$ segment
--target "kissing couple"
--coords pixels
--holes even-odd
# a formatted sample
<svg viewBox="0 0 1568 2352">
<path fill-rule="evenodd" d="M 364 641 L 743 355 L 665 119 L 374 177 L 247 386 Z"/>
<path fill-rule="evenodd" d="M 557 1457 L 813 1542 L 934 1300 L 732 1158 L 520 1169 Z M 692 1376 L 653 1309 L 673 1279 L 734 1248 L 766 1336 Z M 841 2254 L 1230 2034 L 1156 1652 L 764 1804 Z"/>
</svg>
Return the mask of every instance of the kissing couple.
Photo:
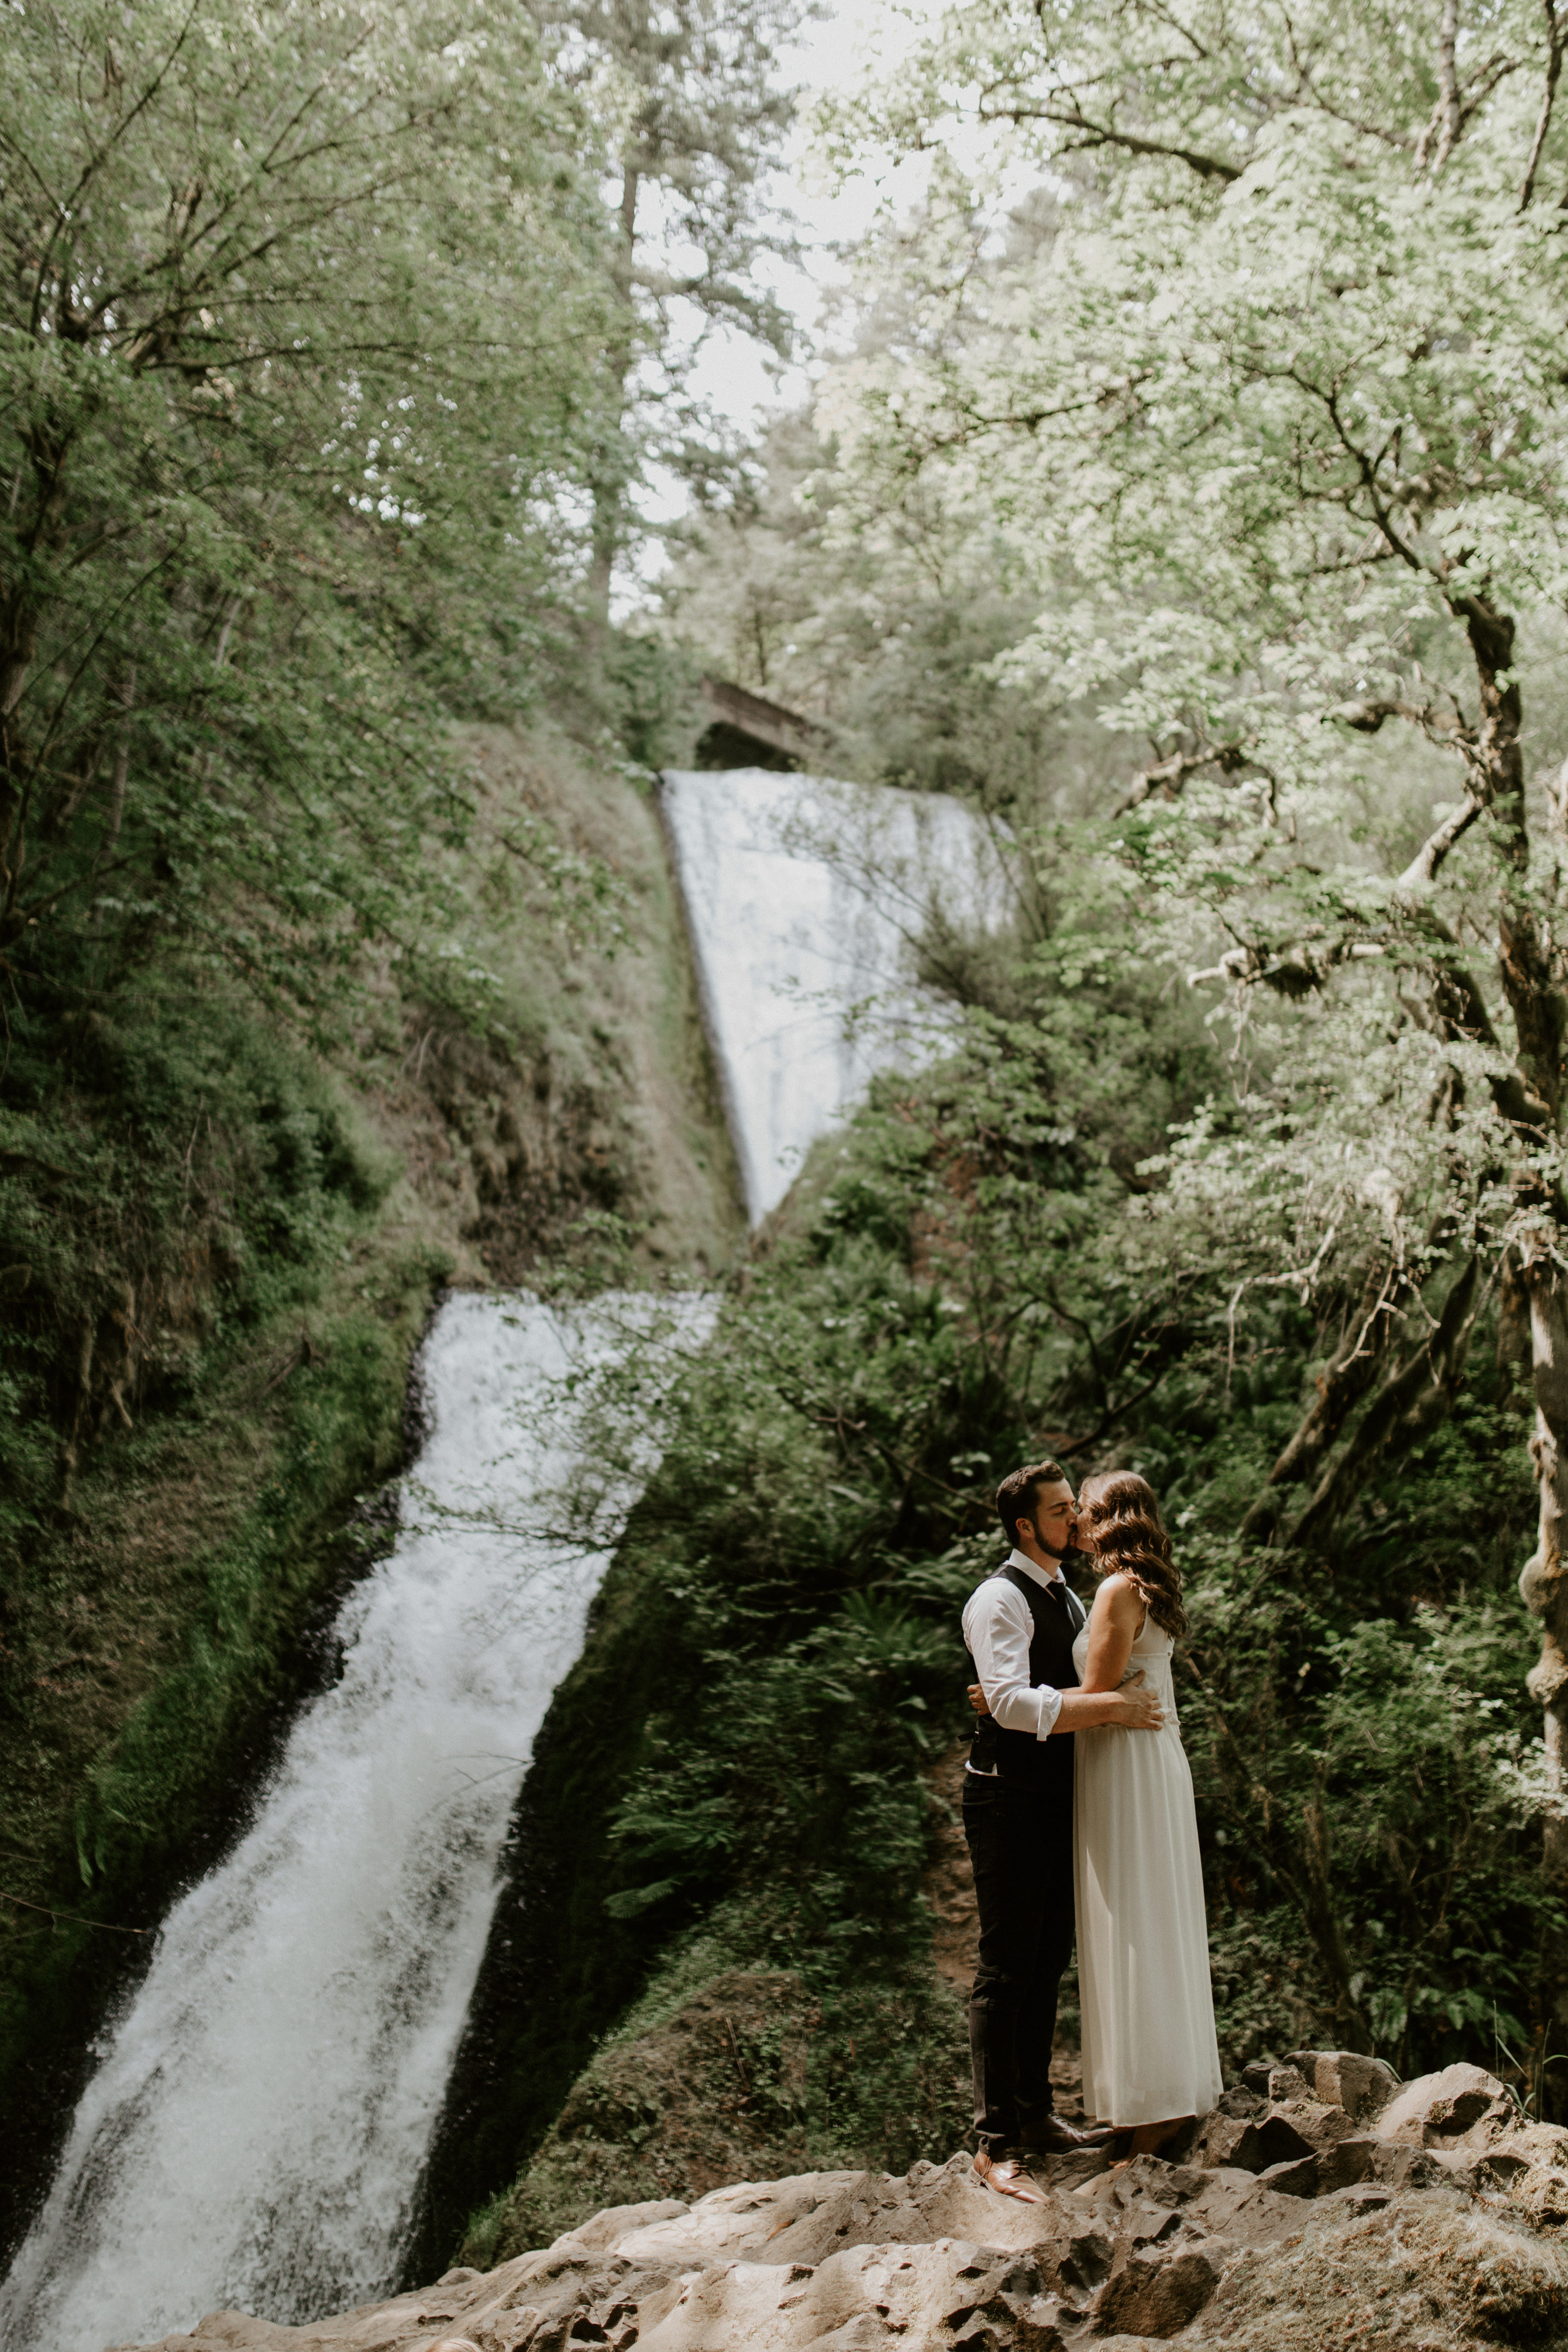
<svg viewBox="0 0 1568 2352">
<path fill-rule="evenodd" d="M 1157 2153 L 1190 2118 L 1210 2110 L 1223 2091 L 1210 1987 L 1205 1898 L 1192 1780 L 1177 1723 L 1172 1669 L 1173 1641 L 1186 1631 L 1181 1580 L 1153 1490 L 1140 1475 L 1120 1472 L 1086 1479 L 1078 1498 L 1061 1465 L 1050 1459 L 1010 1474 L 995 1498 L 1011 1554 L 969 1597 L 962 1624 L 976 1680 L 969 1695 L 979 1717 L 964 1780 L 963 1812 L 980 1916 L 979 1959 L 969 2006 L 978 2179 L 996 2193 L 1043 2203 L 1029 2158 L 1099 2147 L 1131 2129 L 1131 2154 Z M 1072 1951 L 1077 1913 L 1084 2111 L 1100 2127 L 1079 2130 L 1055 2116 L 1049 2072 L 1060 1982 Z M 1089 1612 L 1062 1573 L 1068 1555 L 1086 1556 L 1101 1580 Z"/>
</svg>

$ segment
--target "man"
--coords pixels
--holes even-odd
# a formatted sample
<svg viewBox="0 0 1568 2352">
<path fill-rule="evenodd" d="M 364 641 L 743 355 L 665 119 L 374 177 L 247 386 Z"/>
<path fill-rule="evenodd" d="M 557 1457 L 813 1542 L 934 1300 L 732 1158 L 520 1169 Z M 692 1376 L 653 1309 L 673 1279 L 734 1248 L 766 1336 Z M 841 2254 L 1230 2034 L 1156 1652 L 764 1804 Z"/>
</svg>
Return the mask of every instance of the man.
<svg viewBox="0 0 1568 2352">
<path fill-rule="evenodd" d="M 1102 1695 L 1080 1693 L 1071 1649 L 1087 1614 L 1061 1571 L 1078 1528 L 1074 1491 L 1060 1465 L 1049 1459 L 1010 1474 L 997 1492 L 997 1509 L 1012 1549 L 1007 1561 L 974 1591 L 963 1612 L 963 1636 L 990 1712 L 977 1724 L 964 1783 L 963 1823 L 972 1857 L 980 1923 L 979 1961 L 969 2006 L 979 2179 L 995 2192 L 1038 2203 L 1046 2200 L 1027 2169 L 1030 2152 L 1067 2152 L 1103 2144 L 1111 2134 L 1075 2130 L 1055 2116 L 1049 2073 L 1060 1979 L 1071 1954 L 1074 1933 L 1073 1736 L 1103 1726 L 1156 1729 L 1164 1719 L 1157 1699 L 1136 1683 Z"/>
</svg>

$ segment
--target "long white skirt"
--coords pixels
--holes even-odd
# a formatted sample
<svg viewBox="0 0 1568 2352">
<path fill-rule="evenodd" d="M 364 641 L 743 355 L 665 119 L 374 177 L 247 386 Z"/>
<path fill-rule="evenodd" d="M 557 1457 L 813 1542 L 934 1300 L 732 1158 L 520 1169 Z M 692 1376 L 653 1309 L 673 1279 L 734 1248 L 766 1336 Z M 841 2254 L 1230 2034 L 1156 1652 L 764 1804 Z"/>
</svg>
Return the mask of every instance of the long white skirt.
<svg viewBox="0 0 1568 2352">
<path fill-rule="evenodd" d="M 1166 1705 L 1167 1727 L 1157 1733 L 1106 1727 L 1075 1738 L 1076 1903 L 1081 2008 L 1084 2111 L 1104 2123 L 1134 2126 L 1208 2112 L 1223 2090 L 1214 2021 L 1202 1872 L 1190 1768 L 1175 1724 L 1168 1664 L 1163 1678 L 1152 1657 L 1135 1657 Z"/>
</svg>

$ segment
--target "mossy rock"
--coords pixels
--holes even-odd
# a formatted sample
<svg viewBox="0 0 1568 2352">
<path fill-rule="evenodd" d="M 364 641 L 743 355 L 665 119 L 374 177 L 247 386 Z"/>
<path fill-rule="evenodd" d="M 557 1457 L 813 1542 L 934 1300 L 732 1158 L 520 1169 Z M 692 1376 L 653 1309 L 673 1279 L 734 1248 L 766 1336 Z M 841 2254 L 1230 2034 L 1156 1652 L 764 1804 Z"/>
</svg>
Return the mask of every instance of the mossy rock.
<svg viewBox="0 0 1568 2352">
<path fill-rule="evenodd" d="M 668 2197 L 691 2202 L 728 2181 L 785 2175 L 806 2168 L 805 2088 L 810 2032 L 819 2021 L 797 1975 L 788 1971 L 736 1969 L 716 1975 L 660 2023 L 602 2050 L 577 2080 L 553 2127 L 512 2189 L 474 2231 L 461 2259 L 493 2263 L 552 2240 L 602 2208 Z"/>
</svg>

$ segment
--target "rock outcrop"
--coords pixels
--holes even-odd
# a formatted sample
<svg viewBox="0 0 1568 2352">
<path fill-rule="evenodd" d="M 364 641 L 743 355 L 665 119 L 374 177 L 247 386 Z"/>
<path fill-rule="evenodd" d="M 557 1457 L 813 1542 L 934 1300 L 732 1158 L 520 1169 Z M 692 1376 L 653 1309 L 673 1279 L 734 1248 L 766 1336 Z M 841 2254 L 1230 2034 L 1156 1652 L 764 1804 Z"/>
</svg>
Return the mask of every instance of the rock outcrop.
<svg viewBox="0 0 1568 2352">
<path fill-rule="evenodd" d="M 1407 2084 L 1355 2053 L 1298 2052 L 1229 2092 L 1175 2156 L 1114 2165 L 1103 2153 L 1040 2161 L 1047 2203 L 1031 2207 L 998 2198 L 976 2183 L 966 2154 L 909 2173 L 823 2172 L 720 2188 L 691 2205 L 674 2199 L 612 2209 L 489 2273 L 454 2270 L 430 2289 L 297 2329 L 224 2311 L 152 2352 L 1113 2352 L 1154 2339 L 1234 2352 L 1439 2352 L 1500 2345 L 1568 2346 L 1568 2130 L 1524 2125 L 1501 2084 L 1475 2067 L 1453 2067 Z"/>
</svg>

